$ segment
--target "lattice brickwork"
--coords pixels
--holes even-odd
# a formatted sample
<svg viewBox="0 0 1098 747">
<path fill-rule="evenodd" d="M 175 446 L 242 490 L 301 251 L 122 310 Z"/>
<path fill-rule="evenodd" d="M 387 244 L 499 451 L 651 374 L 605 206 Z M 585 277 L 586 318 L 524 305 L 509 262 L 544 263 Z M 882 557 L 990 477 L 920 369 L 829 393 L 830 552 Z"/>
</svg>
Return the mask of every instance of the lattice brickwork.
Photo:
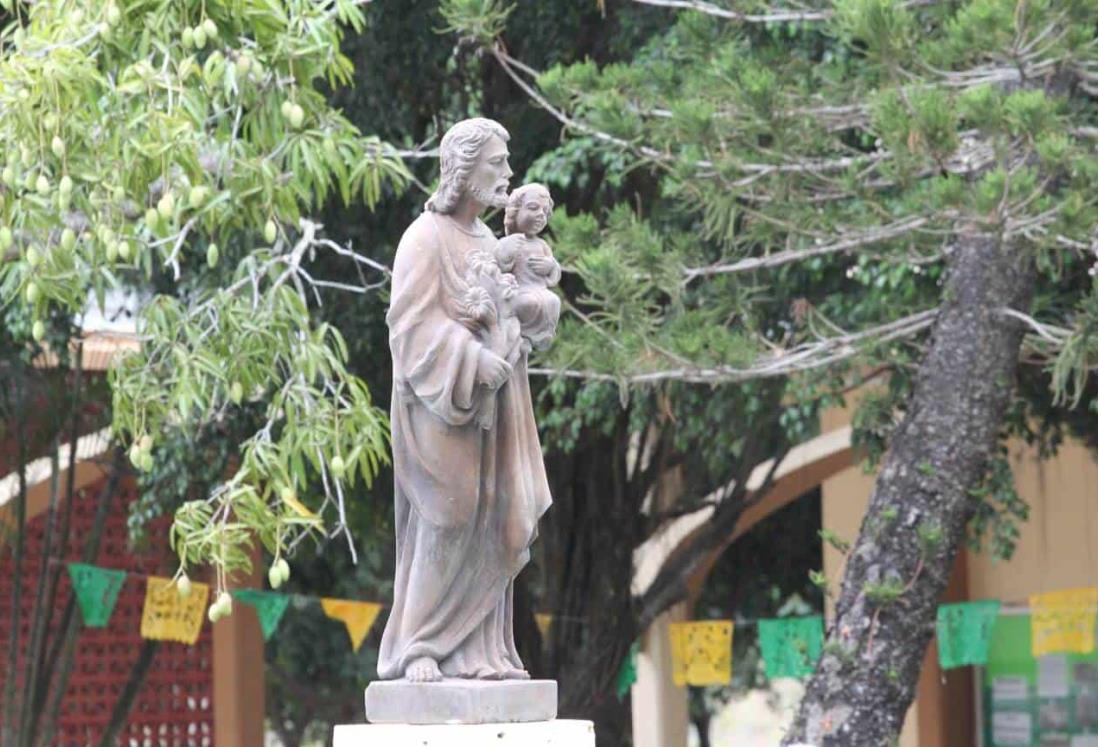
<svg viewBox="0 0 1098 747">
<path fill-rule="evenodd" d="M 195 646 L 162 642 L 138 694 L 119 744 L 140 747 L 213 747 L 212 685 L 213 681 L 212 635 L 206 624 Z M 100 738 L 144 642 L 139 633 L 145 593 L 145 578 L 131 576 L 126 579 L 109 625 L 103 630 L 83 629 L 79 635 L 73 673 L 63 703 L 61 725 L 54 743 L 66 747 L 98 746 Z M 95 564 L 141 574 L 170 575 L 174 569 L 167 546 L 167 518 L 148 534 L 157 546 L 135 555 L 128 547 L 126 521 L 128 504 L 135 499 L 135 485 L 124 482 L 116 497 L 105 528 Z M 29 627 L 46 526 L 44 513 L 29 523 L 26 536 L 28 550 L 24 568 L 20 652 L 29 645 Z M 71 536 L 66 558 L 79 561 L 83 544 L 92 527 L 97 499 L 103 483 L 89 486 L 73 508 Z M 11 553 L 5 549 L 0 556 L 0 652 L 6 668 L 13 567 Z M 60 574 L 62 607 L 70 592 L 68 573 Z M 0 693 L 6 672 L 0 671 Z M 16 688 L 21 692 L 21 675 Z M 25 671 L 21 659 L 19 672 Z"/>
</svg>

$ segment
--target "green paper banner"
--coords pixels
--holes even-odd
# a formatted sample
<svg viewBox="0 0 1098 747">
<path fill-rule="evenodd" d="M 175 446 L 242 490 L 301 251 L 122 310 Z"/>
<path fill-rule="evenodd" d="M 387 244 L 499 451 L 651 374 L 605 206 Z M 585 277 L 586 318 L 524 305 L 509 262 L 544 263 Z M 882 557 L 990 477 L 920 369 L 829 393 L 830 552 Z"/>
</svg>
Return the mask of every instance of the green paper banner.
<svg viewBox="0 0 1098 747">
<path fill-rule="evenodd" d="M 772 679 L 780 677 L 804 678 L 813 672 L 822 649 L 823 639 L 823 620 L 821 616 L 759 620 L 758 625 L 760 643 L 767 676 Z"/>
<path fill-rule="evenodd" d="M 240 601 L 253 607 L 256 611 L 261 627 L 263 639 L 268 640 L 277 628 L 290 600 L 288 595 L 252 589 L 238 589 L 231 592 L 232 596 Z"/>
<path fill-rule="evenodd" d="M 78 563 L 68 563 L 67 568 L 86 626 L 92 628 L 105 628 L 116 604 L 118 595 L 124 583 L 127 574 L 123 571 L 101 568 L 95 566 Z"/>
<path fill-rule="evenodd" d="M 633 643 L 626 657 L 623 662 L 616 681 L 616 693 L 619 700 L 625 697 L 637 679 L 636 660 L 639 649 L 638 643 Z"/>
<path fill-rule="evenodd" d="M 1000 611 L 1000 602 L 993 600 L 941 605 L 938 610 L 937 631 L 939 658 L 942 669 L 948 669 L 969 665 L 983 665 L 987 663 L 992 632 Z"/>
</svg>

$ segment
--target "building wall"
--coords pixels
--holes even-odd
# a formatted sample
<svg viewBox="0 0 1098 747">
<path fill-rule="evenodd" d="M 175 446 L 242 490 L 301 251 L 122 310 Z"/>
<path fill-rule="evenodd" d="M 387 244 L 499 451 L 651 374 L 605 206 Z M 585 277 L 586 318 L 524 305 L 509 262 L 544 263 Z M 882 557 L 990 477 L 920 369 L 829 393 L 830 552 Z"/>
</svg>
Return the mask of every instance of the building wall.
<svg viewBox="0 0 1098 747">
<path fill-rule="evenodd" d="M 232 615 L 210 626 L 204 622 L 197 644 L 161 643 L 122 734 L 136 744 L 253 747 L 264 745 L 265 685 L 264 643 L 256 614 L 248 605 L 236 604 Z M 127 526 L 128 506 L 137 498 L 137 486 L 131 475 L 122 478 L 107 520 L 95 565 L 130 571 L 107 629 L 82 629 L 79 634 L 73 675 L 65 698 L 56 744 L 96 744 L 143 643 L 139 630 L 146 588 L 141 574 L 173 575 L 178 562 L 167 546 L 168 517 L 162 517 L 149 533 L 150 546 L 137 551 L 130 546 Z M 49 503 L 50 480 L 29 486 L 27 500 L 27 557 L 23 575 L 21 635 L 28 636 Z M 77 497 L 66 561 L 79 560 L 91 526 L 98 496 L 107 482 L 106 472 L 95 459 L 77 462 L 74 480 Z M 12 558 L 4 544 L 15 527 L 14 504 L 0 505 L 0 633 L 0 648 L 6 649 L 10 619 L 3 602 L 11 599 Z M 233 586 L 262 588 L 260 563 L 251 576 L 233 579 Z M 66 599 L 70 588 L 68 574 L 61 573 L 58 599 Z M 3 457 L 12 453 L 11 444 L 0 440 L 0 465 L 10 466 Z M 58 482 L 65 486 L 68 472 L 63 470 Z M 0 669 L 0 690 L 6 674 Z"/>
<path fill-rule="evenodd" d="M 1024 602 L 1030 594 L 1086 586 L 1098 586 L 1098 456 L 1078 442 L 1066 442 L 1052 460 L 1041 460 L 1035 450 L 1022 444 L 1013 444 L 1010 450 L 1018 492 L 1029 503 L 1030 515 L 1022 528 L 1022 535 L 1010 562 L 995 561 L 986 553 L 972 554 L 969 564 L 968 583 L 971 599 L 995 598 L 1008 602 Z"/>
<path fill-rule="evenodd" d="M 1098 457 L 1078 442 L 1065 443 L 1054 458 L 1042 460 L 1034 449 L 1018 442 L 1009 449 L 1018 493 L 1030 506 L 1030 518 L 1022 524 L 1020 539 L 1011 561 L 993 560 L 989 554 L 962 551 L 945 601 L 994 598 L 1007 602 L 1024 602 L 1029 594 L 1083 586 L 1098 586 Z M 937 651 L 933 642 L 928 649 L 916 701 L 907 717 L 901 747 L 971 747 L 975 720 L 972 675 L 969 670 L 956 670 L 943 674 L 937 664 Z M 822 526 L 853 542 L 857 537 L 875 479 L 855 464 L 823 482 Z M 845 562 L 842 554 L 825 544 L 824 569 L 837 595 Z M 849 423 L 845 411 L 833 411 L 824 417 L 825 431 Z"/>
<path fill-rule="evenodd" d="M 140 574 L 171 575 L 172 559 L 166 543 L 167 529 L 164 518 L 150 532 L 151 546 L 140 551 L 130 549 L 127 526 L 128 505 L 138 496 L 133 478 L 123 478 L 105 524 L 95 565 L 130 572 L 121 590 L 108 626 L 102 629 L 80 628 L 77 639 L 72 674 L 62 705 L 55 745 L 98 744 L 144 642 L 139 633 L 146 585 Z M 160 745 L 184 744 L 218 746 L 213 698 L 214 654 L 210 627 L 205 625 L 195 646 L 164 642 L 158 648 L 119 739 L 121 743 Z M 35 590 L 43 556 L 47 512 L 28 517 L 24 538 L 26 549 L 22 578 L 19 673 L 26 672 L 23 655 L 29 645 Z M 63 557 L 71 562 L 81 559 L 84 541 L 91 531 L 99 495 L 106 478 L 92 483 L 73 506 L 70 540 Z M 7 650 L 10 621 L 8 606 L 14 581 L 12 554 L 4 546 L 0 556 L 0 650 Z M 67 600 L 71 586 L 67 572 L 60 573 L 58 600 Z M 58 632 L 59 608 L 50 627 L 50 643 Z M 0 689 L 9 674 L 0 667 Z M 17 692 L 21 692 L 22 675 L 17 680 Z"/>
</svg>

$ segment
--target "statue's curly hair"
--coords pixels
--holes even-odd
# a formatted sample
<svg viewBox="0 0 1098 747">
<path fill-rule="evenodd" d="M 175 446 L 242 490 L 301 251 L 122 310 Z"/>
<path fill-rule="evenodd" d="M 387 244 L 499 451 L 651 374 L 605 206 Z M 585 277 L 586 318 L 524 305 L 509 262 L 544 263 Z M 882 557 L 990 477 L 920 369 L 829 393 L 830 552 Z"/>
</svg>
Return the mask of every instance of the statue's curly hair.
<svg viewBox="0 0 1098 747">
<path fill-rule="evenodd" d="M 425 203 L 426 210 L 445 215 L 451 214 L 456 208 L 465 190 L 468 178 L 483 146 L 493 134 L 507 142 L 511 136 L 504 127 L 494 120 L 483 118 L 473 118 L 460 121 L 447 130 L 440 143 L 440 180 L 438 188 Z"/>
<path fill-rule="evenodd" d="M 504 218 L 504 228 L 505 236 L 517 232 L 517 215 L 524 202 L 526 195 L 533 192 L 540 193 L 548 200 L 550 213 L 555 206 L 548 188 L 541 183 L 529 183 L 517 188 L 509 195 Z"/>
</svg>

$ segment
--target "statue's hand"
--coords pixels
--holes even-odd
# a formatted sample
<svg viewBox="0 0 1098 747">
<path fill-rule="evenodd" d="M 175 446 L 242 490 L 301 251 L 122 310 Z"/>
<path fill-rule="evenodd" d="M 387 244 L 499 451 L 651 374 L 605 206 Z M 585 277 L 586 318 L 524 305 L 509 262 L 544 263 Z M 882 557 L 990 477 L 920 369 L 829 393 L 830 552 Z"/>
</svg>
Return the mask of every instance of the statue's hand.
<svg viewBox="0 0 1098 747">
<path fill-rule="evenodd" d="M 533 256 L 527 260 L 531 269 L 536 273 L 540 275 L 549 275 L 556 264 L 554 260 L 543 256 Z"/>
<path fill-rule="evenodd" d="M 512 366 L 503 359 L 485 347 L 480 352 L 478 359 L 477 378 L 478 383 L 482 384 L 492 389 L 498 389 L 505 383 L 512 373 Z"/>
</svg>

